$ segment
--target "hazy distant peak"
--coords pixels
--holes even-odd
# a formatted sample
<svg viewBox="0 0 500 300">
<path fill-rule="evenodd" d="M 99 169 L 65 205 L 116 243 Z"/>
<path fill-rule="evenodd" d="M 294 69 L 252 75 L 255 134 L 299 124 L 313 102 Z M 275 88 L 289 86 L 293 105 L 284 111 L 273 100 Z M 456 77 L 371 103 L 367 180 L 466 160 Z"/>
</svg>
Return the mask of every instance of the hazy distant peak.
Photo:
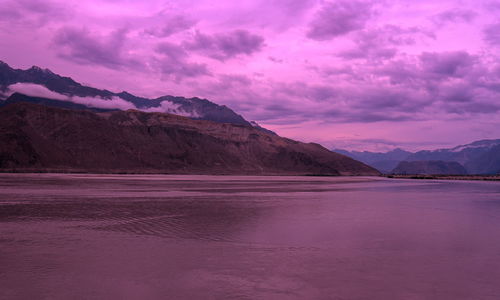
<svg viewBox="0 0 500 300">
<path fill-rule="evenodd" d="M 495 146 L 500 145 L 500 139 L 484 139 L 486 140 L 481 140 L 473 142 L 468 144 L 456 146 L 448 151 L 454 152 L 458 152 L 462 151 L 466 149 L 479 148 L 491 148 Z M 443 150 L 447 150 L 445 149 L 440 149 Z"/>
</svg>

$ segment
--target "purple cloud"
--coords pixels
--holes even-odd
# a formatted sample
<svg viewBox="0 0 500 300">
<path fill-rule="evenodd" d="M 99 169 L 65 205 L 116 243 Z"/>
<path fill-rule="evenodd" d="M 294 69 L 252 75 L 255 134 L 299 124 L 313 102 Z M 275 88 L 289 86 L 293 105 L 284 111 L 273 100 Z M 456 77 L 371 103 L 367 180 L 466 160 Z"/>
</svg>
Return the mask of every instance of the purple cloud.
<svg viewBox="0 0 500 300">
<path fill-rule="evenodd" d="M 137 67 L 141 64 L 137 59 L 126 56 L 123 52 L 127 35 L 127 30 L 123 29 L 116 30 L 108 35 L 102 35 L 93 33 L 86 29 L 80 29 L 72 27 L 63 27 L 57 31 L 53 39 L 53 43 L 60 57 L 79 64 L 93 64 L 103 66 L 108 68 Z"/>
<path fill-rule="evenodd" d="M 176 15 L 172 16 L 162 16 L 163 21 L 161 26 L 146 30 L 145 29 L 145 33 L 153 36 L 161 38 L 170 36 L 176 33 L 184 31 L 194 26 L 196 22 L 184 16 L 180 15 Z"/>
<path fill-rule="evenodd" d="M 483 29 L 484 39 L 487 43 L 493 46 L 500 46 L 500 21 L 499 23 L 493 24 L 487 26 Z"/>
<path fill-rule="evenodd" d="M 160 58 L 156 60 L 156 65 L 161 73 L 168 78 L 173 78 L 177 81 L 181 81 L 183 78 L 190 77 L 197 77 L 210 74 L 206 65 L 198 63 L 193 63 L 188 61 L 189 56 L 182 46 L 167 42 L 163 42 L 157 46 L 156 51 L 160 56 Z"/>
<path fill-rule="evenodd" d="M 307 36 L 312 39 L 321 41 L 324 40 L 328 40 L 348 33 L 356 30 L 360 30 L 364 28 L 367 21 L 372 16 L 372 6 L 368 2 L 358 1 L 340 0 L 342 1 L 330 2 L 325 3 L 317 13 L 314 19 L 310 24 Z"/>
<path fill-rule="evenodd" d="M 465 51 L 453 51 L 455 52 L 432 53 L 425 52 L 420 55 L 420 61 L 422 65 L 423 70 L 431 74 L 444 77 L 461 77 L 465 76 L 468 70 L 473 66 L 474 62 L 474 58 Z"/>
<path fill-rule="evenodd" d="M 454 23 L 463 22 L 468 23 L 472 21 L 477 17 L 477 13 L 475 11 L 463 9 L 455 8 L 456 9 L 447 10 L 437 14 L 431 18 L 433 22 L 440 26 L 449 23 Z"/>
<path fill-rule="evenodd" d="M 9 22 L 9 24 L 22 24 L 36 26 L 42 26 L 49 22 L 53 22 L 57 21 L 66 20 L 70 14 L 70 9 L 63 5 L 53 1 L 35 0 L 5 0 L 0 6 L 0 22 L 5 21 Z"/>
<path fill-rule="evenodd" d="M 193 40 L 185 43 L 186 48 L 200 53 L 214 59 L 222 61 L 236 57 L 240 55 L 245 55 L 249 56 L 263 49 L 264 43 L 264 38 L 258 35 L 253 34 L 245 30 L 235 30 L 231 32 L 220 34 L 209 35 L 196 32 Z"/>
<path fill-rule="evenodd" d="M 341 57 L 349 59 L 360 59 L 360 58 L 377 60 L 380 59 L 389 59 L 394 57 L 398 51 L 397 47 L 405 45 L 413 45 L 418 38 L 424 38 L 435 37 L 432 33 L 428 32 L 416 27 L 404 28 L 393 25 L 386 25 L 383 27 L 359 31 L 354 38 L 354 41 L 357 47 L 338 53 Z"/>
</svg>

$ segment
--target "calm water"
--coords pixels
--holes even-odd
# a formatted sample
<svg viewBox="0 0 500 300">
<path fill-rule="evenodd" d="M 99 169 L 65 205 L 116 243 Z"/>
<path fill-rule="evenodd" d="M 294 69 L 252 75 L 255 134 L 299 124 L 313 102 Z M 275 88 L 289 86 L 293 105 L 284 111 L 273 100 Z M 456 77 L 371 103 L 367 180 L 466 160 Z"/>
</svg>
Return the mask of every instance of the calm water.
<svg viewBox="0 0 500 300">
<path fill-rule="evenodd" d="M 379 178 L 259 177 L 212 176 L 16 175 L 0 174 L 0 299 L 468 299 L 500 299 L 500 182 L 479 182 L 394 180 Z"/>
</svg>

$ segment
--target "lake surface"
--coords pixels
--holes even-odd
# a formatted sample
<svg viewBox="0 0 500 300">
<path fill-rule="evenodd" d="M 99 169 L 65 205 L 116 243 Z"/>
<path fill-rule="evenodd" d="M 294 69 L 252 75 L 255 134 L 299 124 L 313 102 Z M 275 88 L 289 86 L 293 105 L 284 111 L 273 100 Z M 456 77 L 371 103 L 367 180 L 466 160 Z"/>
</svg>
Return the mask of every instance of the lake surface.
<svg viewBox="0 0 500 300">
<path fill-rule="evenodd" d="M 500 299 L 500 182 L 489 182 L 404 180 L 362 177 L 294 177 L 114 175 L 5 174 L 0 174 L 0 299 L 385 299 Z"/>
</svg>

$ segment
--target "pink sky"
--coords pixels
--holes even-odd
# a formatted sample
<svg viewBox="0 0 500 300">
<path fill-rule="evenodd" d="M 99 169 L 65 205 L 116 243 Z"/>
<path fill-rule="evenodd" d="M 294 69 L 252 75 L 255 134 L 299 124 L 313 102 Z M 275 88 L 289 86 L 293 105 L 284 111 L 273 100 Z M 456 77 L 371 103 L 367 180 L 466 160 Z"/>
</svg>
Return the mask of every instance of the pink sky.
<svg viewBox="0 0 500 300">
<path fill-rule="evenodd" d="M 398 147 L 410 150 L 427 149 L 452 146 L 486 138 L 500 138 L 500 1 L 436 1 L 384 0 L 362 1 L 266 0 L 171 1 L 97 0 L 76 1 L 37 0 L 0 0 L 0 59 L 18 69 L 37 65 L 89 85 L 118 92 L 124 90 L 140 96 L 154 97 L 164 95 L 197 96 L 228 106 L 249 120 L 254 120 L 284 136 L 304 141 L 318 142 L 330 148 L 343 148 L 361 150 L 386 150 Z"/>
</svg>

